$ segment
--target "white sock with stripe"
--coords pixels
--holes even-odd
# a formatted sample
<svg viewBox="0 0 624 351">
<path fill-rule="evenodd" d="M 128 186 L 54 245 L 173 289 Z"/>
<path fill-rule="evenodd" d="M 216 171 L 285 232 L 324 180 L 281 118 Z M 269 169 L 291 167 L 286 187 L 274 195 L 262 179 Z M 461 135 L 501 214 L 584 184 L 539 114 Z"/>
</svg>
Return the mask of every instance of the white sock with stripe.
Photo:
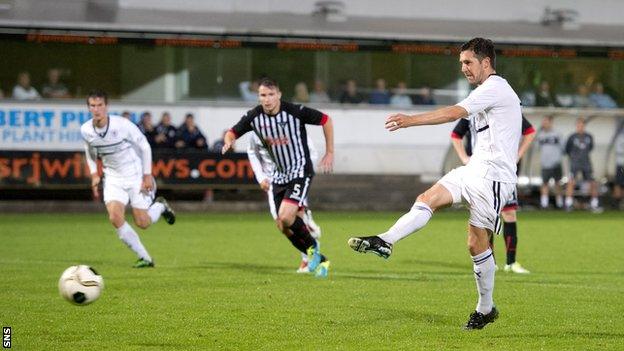
<svg viewBox="0 0 624 351">
<path fill-rule="evenodd" d="M 422 202 L 415 202 L 410 211 L 402 216 L 387 232 L 379 235 L 380 238 L 389 243 L 393 244 L 423 227 L 427 224 L 433 213 L 430 207 L 426 204 Z"/>
<path fill-rule="evenodd" d="M 495 277 L 495 264 L 494 257 L 490 248 L 489 248 L 484 252 L 472 257 L 473 262 L 474 276 L 476 281 L 477 289 L 479 296 L 476 311 L 487 315 L 492 309 L 493 305 L 493 293 Z"/>
<path fill-rule="evenodd" d="M 119 228 L 117 228 L 117 232 L 119 237 L 130 249 L 136 253 L 138 257 L 150 261 L 152 261 L 151 257 L 141 242 L 139 236 L 131 226 L 127 222 L 123 222 L 125 223 Z"/>
<path fill-rule="evenodd" d="M 164 212 L 165 208 L 163 204 L 159 202 L 155 202 L 148 208 L 147 212 L 151 220 L 152 224 L 156 223 L 159 219 L 162 213 Z"/>
</svg>

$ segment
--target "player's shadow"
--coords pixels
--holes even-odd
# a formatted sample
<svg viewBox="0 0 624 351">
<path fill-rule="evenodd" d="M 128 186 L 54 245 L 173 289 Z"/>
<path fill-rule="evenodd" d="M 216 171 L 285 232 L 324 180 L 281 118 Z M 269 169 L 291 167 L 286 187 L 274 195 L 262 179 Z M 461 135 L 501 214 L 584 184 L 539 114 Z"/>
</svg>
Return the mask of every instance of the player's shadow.
<svg viewBox="0 0 624 351">
<path fill-rule="evenodd" d="M 468 263 L 458 264 L 460 263 L 454 263 L 446 261 L 423 260 L 415 259 L 403 259 L 399 262 L 406 264 L 416 267 L 420 266 L 440 268 L 447 268 L 456 270 L 460 270 L 464 273 L 466 270 L 471 271 L 472 267 L 469 260 Z"/>
<path fill-rule="evenodd" d="M 366 308 L 366 314 L 371 317 L 367 318 L 367 323 L 374 321 L 382 321 L 380 322 L 388 321 L 405 320 L 411 323 L 414 321 L 420 321 L 432 325 L 441 325 L 445 326 L 454 325 L 458 322 L 449 316 L 440 314 L 423 312 L 413 308 L 400 309 L 396 308 L 384 308 L 376 309 Z M 362 321 L 358 320 L 356 323 L 361 325 Z"/>
<path fill-rule="evenodd" d="M 292 267 L 288 267 L 280 265 L 269 265 L 253 263 L 229 262 L 207 262 L 194 267 L 203 269 L 232 270 L 257 273 L 262 274 L 290 273 L 292 273 Z"/>
</svg>

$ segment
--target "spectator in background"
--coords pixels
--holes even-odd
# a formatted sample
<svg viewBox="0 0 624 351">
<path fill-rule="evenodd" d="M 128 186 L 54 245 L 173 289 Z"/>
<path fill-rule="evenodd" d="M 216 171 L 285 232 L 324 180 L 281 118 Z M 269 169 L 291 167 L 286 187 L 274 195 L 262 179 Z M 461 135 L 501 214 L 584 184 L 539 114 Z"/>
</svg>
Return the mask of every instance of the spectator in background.
<svg viewBox="0 0 624 351">
<path fill-rule="evenodd" d="M 211 149 L 211 152 L 217 153 L 221 153 L 224 145 L 225 145 L 224 138 L 225 140 L 225 135 L 226 135 L 228 131 L 227 129 L 223 131 L 221 138 L 214 142 L 214 143 Z M 233 152 L 233 149 L 229 149 L 226 153 L 229 152 Z"/>
<path fill-rule="evenodd" d="M 12 97 L 17 100 L 38 100 L 42 98 L 39 93 L 35 88 L 31 86 L 31 81 L 29 73 L 25 71 L 18 73 L 17 79 L 17 83 L 13 90 Z"/>
<path fill-rule="evenodd" d="M 310 98 L 307 86 L 305 82 L 297 82 L 294 88 L 294 95 L 292 99 L 292 103 L 302 104 L 310 102 Z"/>
<path fill-rule="evenodd" d="M 175 147 L 178 149 L 188 148 L 189 149 L 200 149 L 207 150 L 208 141 L 196 125 L 194 119 L 194 115 L 191 113 L 187 113 L 185 117 L 185 121 L 178 129 L 178 133 L 176 138 Z"/>
<path fill-rule="evenodd" d="M 4 98 L 4 93 L 2 89 L 0 89 L 0 99 Z"/>
<path fill-rule="evenodd" d="M 573 96 L 572 101 L 572 107 L 582 108 L 586 108 L 595 107 L 594 103 L 590 100 L 589 95 L 589 88 L 584 84 L 580 84 L 577 88 L 577 93 Z"/>
<path fill-rule="evenodd" d="M 617 105 L 613 98 L 604 92 L 604 87 L 601 82 L 597 82 L 594 86 L 594 92 L 588 97 L 596 107 L 601 108 L 617 108 Z"/>
<path fill-rule="evenodd" d="M 562 191 L 560 183 L 562 175 L 563 141 L 561 134 L 553 129 L 553 116 L 545 116 L 542 121 L 542 125 L 537 137 L 540 153 L 541 175 L 542 179 L 540 203 L 541 208 L 546 209 L 549 205 L 549 183 L 551 179 L 554 181 L 555 197 L 557 208 L 562 208 L 563 204 Z"/>
<path fill-rule="evenodd" d="M 326 90 L 325 85 L 323 81 L 317 79 L 314 83 L 314 90 L 310 95 L 310 102 L 315 103 L 327 103 L 331 102 L 331 100 Z"/>
<path fill-rule="evenodd" d="M 252 81 L 244 81 L 239 84 L 239 91 L 242 99 L 246 102 L 252 102 L 256 103 L 258 101 L 258 97 L 257 93 L 258 89 L 258 80 Z"/>
<path fill-rule="evenodd" d="M 542 81 L 539 86 L 537 91 L 535 93 L 535 106 L 542 107 L 559 107 L 560 105 L 551 91 L 550 85 L 548 81 Z"/>
<path fill-rule="evenodd" d="M 433 89 L 427 86 L 423 86 L 425 87 L 421 88 L 421 93 L 415 96 L 414 100 L 414 104 L 419 105 L 435 105 L 436 103 L 433 94 Z"/>
<path fill-rule="evenodd" d="M 341 95 L 340 100 L 339 98 L 340 103 L 355 104 L 361 104 L 364 100 L 364 96 L 358 91 L 357 82 L 353 79 L 349 79 L 346 83 L 344 90 Z"/>
<path fill-rule="evenodd" d="M 370 93 L 369 98 L 369 104 L 390 104 L 390 93 L 386 87 L 386 83 L 385 79 L 379 78 L 375 82 L 375 89 Z"/>
<path fill-rule="evenodd" d="M 47 73 L 48 81 L 43 85 L 42 90 L 42 94 L 44 98 L 54 98 L 52 99 L 61 98 L 70 98 L 72 97 L 67 88 L 60 80 L 61 75 L 61 71 L 57 68 L 50 68 Z"/>
<path fill-rule="evenodd" d="M 156 131 L 153 125 L 152 117 L 150 112 L 146 111 L 142 113 L 142 114 L 139 122 L 137 126 L 138 126 L 139 130 L 144 134 L 148 142 L 152 148 L 155 146 L 155 141 Z"/>
<path fill-rule="evenodd" d="M 570 172 L 566 190 L 565 208 L 569 211 L 573 209 L 573 196 L 576 179 L 576 177 L 580 175 L 581 180 L 590 182 L 590 193 L 591 197 L 590 204 L 590 209 L 595 212 L 599 212 L 598 193 L 597 185 L 593 177 L 593 172 L 590 155 L 594 145 L 592 135 L 585 132 L 585 120 L 579 117 L 576 122 L 576 132 L 568 138 L 565 149 L 566 153 L 569 157 Z"/>
<path fill-rule="evenodd" d="M 132 121 L 132 114 L 128 111 L 127 110 L 122 112 L 121 116 L 127 119 Z"/>
<path fill-rule="evenodd" d="M 616 174 L 614 183 L 613 196 L 613 201 L 612 205 L 613 209 L 620 209 L 620 205 L 622 197 L 622 189 L 624 186 L 624 123 L 619 125 L 619 130 L 616 136 L 615 141 L 615 152 L 616 170 Z"/>
<path fill-rule="evenodd" d="M 394 107 L 405 109 L 411 108 L 413 103 L 411 97 L 407 93 L 407 87 L 405 82 L 399 81 L 390 100 L 390 104 Z"/>
<path fill-rule="evenodd" d="M 156 134 L 154 138 L 155 146 L 157 148 L 166 148 L 171 149 L 175 148 L 175 145 L 177 133 L 177 128 L 171 124 L 171 117 L 170 113 L 165 111 L 162 115 L 160 123 L 156 126 L 155 131 Z"/>
</svg>

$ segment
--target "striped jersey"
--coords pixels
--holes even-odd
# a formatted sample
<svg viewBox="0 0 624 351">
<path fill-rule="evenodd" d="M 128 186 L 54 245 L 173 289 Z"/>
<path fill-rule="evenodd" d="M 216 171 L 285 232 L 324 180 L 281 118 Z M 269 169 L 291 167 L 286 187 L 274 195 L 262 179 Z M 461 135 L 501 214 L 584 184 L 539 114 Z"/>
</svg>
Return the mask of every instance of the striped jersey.
<svg viewBox="0 0 624 351">
<path fill-rule="evenodd" d="M 313 176 L 314 172 L 307 140 L 306 124 L 323 125 L 327 122 L 328 117 L 320 111 L 296 104 L 281 101 L 279 112 L 273 116 L 264 112 L 261 104 L 247 112 L 231 130 L 237 138 L 250 131 L 256 134 L 268 152 L 269 157 L 273 160 L 275 166 L 270 177 L 275 184 L 285 184 L 297 178 Z"/>
</svg>

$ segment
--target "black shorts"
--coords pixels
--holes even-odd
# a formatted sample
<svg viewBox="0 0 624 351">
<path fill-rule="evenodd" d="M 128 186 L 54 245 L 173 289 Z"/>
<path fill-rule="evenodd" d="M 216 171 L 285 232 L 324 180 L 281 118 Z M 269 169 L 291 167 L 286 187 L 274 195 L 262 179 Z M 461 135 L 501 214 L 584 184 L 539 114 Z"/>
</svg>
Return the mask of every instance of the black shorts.
<svg viewBox="0 0 624 351">
<path fill-rule="evenodd" d="M 562 168 L 560 164 L 550 168 L 542 168 L 541 172 L 542 180 L 544 184 L 548 183 L 550 179 L 552 179 L 556 182 L 560 181 L 562 177 Z"/>
<path fill-rule="evenodd" d="M 303 208 L 308 195 L 309 190 L 311 183 L 312 177 L 306 177 L 302 178 L 297 178 L 285 184 L 272 184 L 272 190 L 273 200 L 277 211 L 279 214 L 279 209 L 282 202 L 285 201 L 295 204 L 300 208 Z"/>
<path fill-rule="evenodd" d="M 578 179 L 579 174 L 583 181 L 592 181 L 593 179 L 593 172 L 591 167 L 576 167 L 572 166 L 571 168 L 570 177 L 572 179 Z"/>
<path fill-rule="evenodd" d="M 622 186 L 624 186 L 624 165 L 617 165 L 616 168 L 615 184 Z"/>
<path fill-rule="evenodd" d="M 512 191 L 512 196 L 510 200 L 506 202 L 502 210 L 502 211 L 506 211 L 515 210 L 518 208 L 517 191 L 515 188 L 513 192 Z"/>
</svg>

